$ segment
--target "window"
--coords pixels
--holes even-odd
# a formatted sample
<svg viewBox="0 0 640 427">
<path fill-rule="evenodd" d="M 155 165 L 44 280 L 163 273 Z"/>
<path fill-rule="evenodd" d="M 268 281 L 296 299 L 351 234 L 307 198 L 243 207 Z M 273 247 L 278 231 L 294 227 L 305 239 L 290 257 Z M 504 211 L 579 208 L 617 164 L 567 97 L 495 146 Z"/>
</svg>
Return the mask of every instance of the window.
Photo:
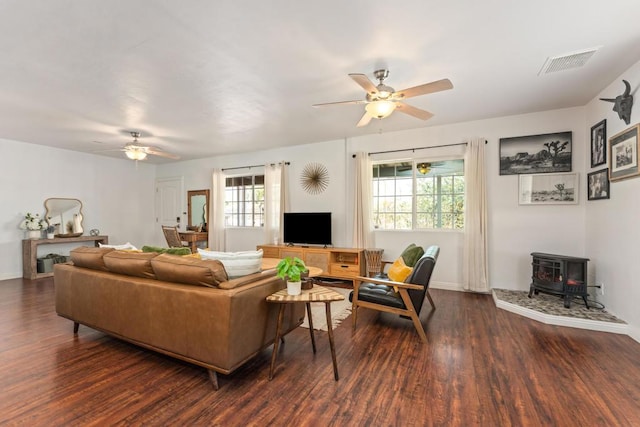
<svg viewBox="0 0 640 427">
<path fill-rule="evenodd" d="M 373 215 L 375 227 L 379 229 L 449 229 L 460 230 L 464 228 L 464 193 L 465 189 L 464 172 L 464 161 L 460 159 L 433 162 L 407 161 L 402 162 L 374 164 L 373 169 Z"/>
<path fill-rule="evenodd" d="M 225 199 L 225 227 L 262 227 L 264 224 L 264 175 L 254 175 L 252 176 L 243 176 L 226 178 Z"/>
</svg>

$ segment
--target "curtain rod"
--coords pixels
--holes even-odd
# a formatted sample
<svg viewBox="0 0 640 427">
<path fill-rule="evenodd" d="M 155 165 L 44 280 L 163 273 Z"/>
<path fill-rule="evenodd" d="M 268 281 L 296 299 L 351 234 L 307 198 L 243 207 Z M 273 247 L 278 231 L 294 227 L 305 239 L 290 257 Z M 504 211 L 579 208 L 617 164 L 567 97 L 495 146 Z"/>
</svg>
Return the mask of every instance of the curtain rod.
<svg viewBox="0 0 640 427">
<path fill-rule="evenodd" d="M 257 167 L 263 167 L 266 165 L 262 164 L 261 165 L 257 165 L 243 166 L 238 167 L 224 168 L 220 170 L 222 171 L 226 171 L 230 170 L 243 169 L 247 168 L 249 169 Z M 290 162 L 278 162 L 278 164 L 290 165 Z M 276 163 L 271 163 L 270 166 L 274 166 Z"/>
<path fill-rule="evenodd" d="M 469 144 L 467 142 L 463 142 L 461 143 L 444 144 L 440 145 L 423 147 L 419 147 L 404 149 L 393 150 L 374 152 L 368 153 L 368 155 L 382 154 L 400 152 L 407 151 L 411 151 L 427 149 L 436 148 L 447 147 L 452 146 L 465 145 Z M 489 143 L 487 142 L 489 141 L 485 140 L 485 144 Z M 355 155 L 352 156 L 355 158 Z"/>
</svg>

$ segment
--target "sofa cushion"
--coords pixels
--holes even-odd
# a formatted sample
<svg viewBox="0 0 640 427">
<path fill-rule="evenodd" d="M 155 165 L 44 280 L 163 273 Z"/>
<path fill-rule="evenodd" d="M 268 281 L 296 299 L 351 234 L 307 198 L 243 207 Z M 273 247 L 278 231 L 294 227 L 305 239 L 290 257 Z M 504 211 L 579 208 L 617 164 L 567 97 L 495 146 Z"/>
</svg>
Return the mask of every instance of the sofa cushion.
<svg viewBox="0 0 640 427">
<path fill-rule="evenodd" d="M 131 276 L 154 279 L 157 278 L 151 265 L 151 260 L 157 256 L 157 253 L 153 253 L 136 252 L 115 250 L 103 256 L 104 264 L 110 272 Z"/>
<path fill-rule="evenodd" d="M 69 251 L 71 260 L 75 266 L 86 268 L 94 270 L 108 271 L 103 259 L 104 255 L 114 251 L 114 248 L 106 248 L 82 246 Z"/>
<path fill-rule="evenodd" d="M 196 258 L 165 254 L 160 254 L 150 261 L 157 279 L 164 281 L 211 287 L 217 287 L 219 283 L 226 281 L 228 277 L 221 262 L 216 260 L 201 260 Z"/>
<path fill-rule="evenodd" d="M 263 251 L 260 249 L 256 251 L 232 252 L 218 252 L 198 249 L 198 252 L 203 259 L 218 260 L 223 264 L 229 278 L 235 278 L 259 272 L 262 266 Z"/>
<path fill-rule="evenodd" d="M 256 281 L 275 276 L 277 272 L 275 269 L 269 269 L 260 272 L 228 280 L 220 283 L 219 286 L 222 289 L 233 289 Z"/>
<path fill-rule="evenodd" d="M 142 247 L 142 252 L 147 252 L 164 253 L 176 255 L 191 255 L 191 249 L 187 247 L 173 248 L 165 248 L 153 246 L 146 245 Z"/>
<path fill-rule="evenodd" d="M 98 243 L 100 248 L 110 248 L 118 250 L 137 250 L 137 248 L 129 242 L 127 242 L 127 243 L 119 245 L 113 245 Z"/>
</svg>

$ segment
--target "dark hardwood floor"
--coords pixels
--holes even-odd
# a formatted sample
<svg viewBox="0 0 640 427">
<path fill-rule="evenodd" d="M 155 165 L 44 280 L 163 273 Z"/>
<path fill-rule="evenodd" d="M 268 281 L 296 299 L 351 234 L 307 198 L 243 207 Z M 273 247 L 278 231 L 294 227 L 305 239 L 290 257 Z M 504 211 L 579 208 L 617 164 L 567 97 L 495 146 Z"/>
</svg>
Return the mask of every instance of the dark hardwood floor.
<svg viewBox="0 0 640 427">
<path fill-rule="evenodd" d="M 219 375 L 220 391 L 214 391 L 204 369 L 147 351 L 82 326 L 74 338 L 72 322 L 55 315 L 52 278 L 36 281 L 0 280 L 0 425 L 56 426 L 93 425 L 243 425 L 482 426 L 640 426 L 640 344 L 626 336 L 545 325 L 496 308 L 490 296 L 437 290 L 431 291 L 438 310 L 422 314 L 429 342 L 422 345 L 410 321 L 365 310 L 360 311 L 357 331 L 352 333 L 350 317 L 334 330 L 340 379 L 334 382 L 327 333 L 316 331 L 318 353 L 313 356 L 307 330 L 299 328 L 286 338 L 273 381 L 268 381 L 270 348 L 230 376 Z"/>
</svg>

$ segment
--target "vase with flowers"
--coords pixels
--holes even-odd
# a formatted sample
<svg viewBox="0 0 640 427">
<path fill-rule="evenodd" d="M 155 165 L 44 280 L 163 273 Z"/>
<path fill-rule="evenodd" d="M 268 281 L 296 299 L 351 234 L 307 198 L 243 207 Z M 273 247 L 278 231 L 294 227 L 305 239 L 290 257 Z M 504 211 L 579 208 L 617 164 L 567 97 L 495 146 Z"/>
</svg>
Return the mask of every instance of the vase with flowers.
<svg viewBox="0 0 640 427">
<path fill-rule="evenodd" d="M 38 239 L 42 237 L 42 230 L 46 228 L 47 224 L 46 224 L 45 220 L 40 217 L 39 214 L 32 215 L 31 213 L 27 213 L 22 221 L 19 226 L 20 229 L 26 230 L 27 238 L 34 239 Z"/>
</svg>

